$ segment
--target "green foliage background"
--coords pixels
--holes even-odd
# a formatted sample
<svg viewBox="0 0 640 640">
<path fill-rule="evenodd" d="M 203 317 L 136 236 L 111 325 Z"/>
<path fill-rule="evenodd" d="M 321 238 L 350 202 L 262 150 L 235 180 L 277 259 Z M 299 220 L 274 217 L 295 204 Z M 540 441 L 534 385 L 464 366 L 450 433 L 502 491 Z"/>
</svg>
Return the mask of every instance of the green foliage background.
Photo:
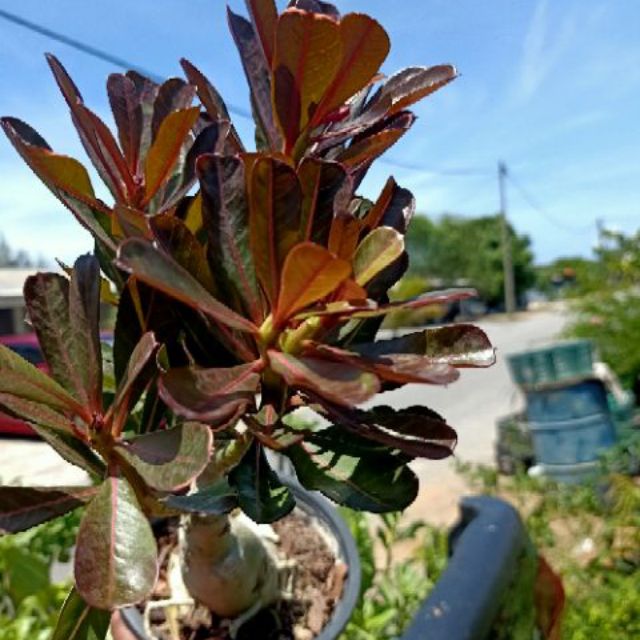
<svg viewBox="0 0 640 640">
<path fill-rule="evenodd" d="M 446 286 L 454 285 L 461 280 L 476 288 L 483 299 L 491 306 L 499 306 L 503 300 L 503 271 L 501 241 L 501 224 L 499 215 L 492 215 L 475 218 L 466 218 L 448 214 L 435 221 L 422 215 L 415 216 L 406 237 L 406 244 L 410 259 L 410 269 L 408 275 L 442 280 Z M 535 283 L 536 277 L 529 237 L 517 234 L 513 228 L 509 226 L 512 242 L 512 253 L 517 296 L 521 296 Z"/>
</svg>

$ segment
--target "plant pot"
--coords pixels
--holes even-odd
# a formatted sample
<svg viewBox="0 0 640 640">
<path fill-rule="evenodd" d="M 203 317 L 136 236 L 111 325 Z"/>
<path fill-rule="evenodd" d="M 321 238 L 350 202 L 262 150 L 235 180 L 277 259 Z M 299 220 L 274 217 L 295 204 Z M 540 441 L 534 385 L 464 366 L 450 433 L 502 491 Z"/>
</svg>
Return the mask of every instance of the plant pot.
<svg viewBox="0 0 640 640">
<path fill-rule="evenodd" d="M 344 583 L 342 597 L 336 604 L 328 623 L 314 640 L 336 640 L 345 628 L 357 603 L 360 594 L 361 568 L 357 547 L 349 529 L 333 505 L 321 495 L 307 491 L 292 479 L 281 479 L 287 485 L 295 496 L 298 508 L 315 519 L 324 532 L 334 544 L 335 558 L 348 566 L 348 573 Z M 121 611 L 122 621 L 137 640 L 150 640 L 144 631 L 142 615 L 136 607 L 129 607 Z"/>
</svg>

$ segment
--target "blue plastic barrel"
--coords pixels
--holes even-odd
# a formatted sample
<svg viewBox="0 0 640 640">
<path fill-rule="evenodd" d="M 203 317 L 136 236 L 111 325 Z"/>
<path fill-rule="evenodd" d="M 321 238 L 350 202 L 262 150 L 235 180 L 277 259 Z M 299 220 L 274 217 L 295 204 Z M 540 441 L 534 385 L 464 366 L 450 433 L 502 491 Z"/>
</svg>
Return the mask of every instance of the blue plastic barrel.
<svg viewBox="0 0 640 640">
<path fill-rule="evenodd" d="M 542 423 L 566 421 L 609 412 L 609 407 L 606 389 L 602 381 L 595 379 L 560 387 L 531 390 L 526 391 L 527 408 L 526 413 L 529 422 Z"/>
<path fill-rule="evenodd" d="M 531 431 L 537 464 L 573 464 L 596 461 L 599 455 L 614 444 L 616 440 L 615 426 L 607 413 L 601 413 L 583 418 L 553 422 L 530 422 L 529 427 Z"/>
<path fill-rule="evenodd" d="M 530 386 L 589 376 L 593 374 L 593 350 L 592 343 L 588 340 L 575 340 L 571 341 L 559 342 L 549 346 L 508 355 L 507 363 L 514 381 L 520 385 Z"/>
<path fill-rule="evenodd" d="M 543 464 L 539 465 L 543 474 L 556 482 L 566 484 L 578 484 L 590 481 L 598 475 L 600 464 L 597 462 L 585 462 L 587 463 L 569 464 L 560 464 L 556 465 L 550 464 Z"/>
</svg>

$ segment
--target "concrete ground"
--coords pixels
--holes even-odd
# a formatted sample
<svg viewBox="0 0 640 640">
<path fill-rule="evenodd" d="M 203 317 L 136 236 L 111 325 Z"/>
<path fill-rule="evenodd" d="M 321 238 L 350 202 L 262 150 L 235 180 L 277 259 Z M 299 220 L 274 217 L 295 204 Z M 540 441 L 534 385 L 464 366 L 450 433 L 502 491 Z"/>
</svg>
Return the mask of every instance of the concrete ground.
<svg viewBox="0 0 640 640">
<path fill-rule="evenodd" d="M 441 413 L 458 432 L 459 438 L 456 459 L 492 465 L 495 419 L 522 407 L 522 401 L 508 374 L 505 355 L 554 340 L 562 328 L 566 319 L 562 309 L 557 307 L 546 310 L 519 314 L 510 319 L 503 316 L 488 317 L 477 324 L 486 331 L 497 350 L 498 360 L 495 366 L 484 370 L 463 370 L 460 380 L 447 388 L 410 385 L 381 396 L 379 402 L 397 407 L 424 404 Z M 84 483 L 85 477 L 83 472 L 65 462 L 45 444 L 35 441 L 0 439 L 0 481 L 4 484 L 60 485 Z M 449 524 L 456 519 L 458 499 L 467 491 L 464 481 L 455 473 L 452 461 L 418 461 L 413 465 L 421 480 L 421 494 L 409 512 L 412 517 L 424 519 L 434 524 Z"/>
</svg>

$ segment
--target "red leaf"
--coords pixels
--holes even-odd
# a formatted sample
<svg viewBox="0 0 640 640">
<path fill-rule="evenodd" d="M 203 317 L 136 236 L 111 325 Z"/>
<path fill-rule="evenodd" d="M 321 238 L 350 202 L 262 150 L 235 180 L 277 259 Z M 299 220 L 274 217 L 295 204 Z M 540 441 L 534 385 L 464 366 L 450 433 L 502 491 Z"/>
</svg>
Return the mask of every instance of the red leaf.
<svg viewBox="0 0 640 640">
<path fill-rule="evenodd" d="M 392 115 L 403 110 L 446 85 L 457 77 L 456 68 L 450 65 L 439 65 L 432 67 L 409 67 L 390 77 L 382 86 L 380 90 L 373 100 L 374 105 L 380 100 L 391 99 L 391 107 L 387 115 Z"/>
<path fill-rule="evenodd" d="M 333 19 L 323 15 L 288 8 L 278 19 L 276 31 L 276 46 L 273 64 L 273 77 L 272 98 L 279 125 L 285 140 L 285 153 L 290 153 L 302 131 L 307 127 L 315 109 L 334 79 L 340 65 L 342 54 L 338 23 Z"/>
<path fill-rule="evenodd" d="M 379 382 L 376 376 L 351 365 L 306 357 L 298 357 L 272 350 L 268 352 L 271 368 L 283 378 L 287 384 L 295 388 L 308 389 L 336 404 L 350 406 L 364 402 L 377 394 L 380 388 Z"/>
<path fill-rule="evenodd" d="M 150 148 L 145 161 L 145 197 L 141 206 L 145 206 L 153 197 L 170 176 L 179 158 L 180 152 L 199 116 L 200 112 L 198 107 L 191 108 L 172 112 L 164 119 Z"/>
<path fill-rule="evenodd" d="M 245 0 L 250 13 L 254 27 L 259 37 L 265 57 L 270 67 L 273 59 L 277 18 L 278 18 L 277 9 L 274 0 Z"/>
<path fill-rule="evenodd" d="M 76 586 L 83 599 L 93 607 L 106 610 L 136 604 L 148 596 L 156 582 L 158 573 L 157 546 L 149 522 L 143 512 L 133 489 L 125 479 L 120 477 L 109 477 L 101 486 L 96 496 L 87 507 L 80 525 L 75 552 L 74 567 Z"/>
<path fill-rule="evenodd" d="M 339 36 L 341 44 L 341 58 L 338 70 L 331 85 L 324 94 L 313 119 L 313 126 L 321 121 L 324 116 L 340 106 L 359 91 L 368 85 L 377 73 L 388 54 L 390 47 L 389 39 L 384 29 L 374 20 L 365 14 L 346 14 L 341 20 L 339 26 Z"/>
<path fill-rule="evenodd" d="M 260 380 L 258 361 L 229 368 L 204 369 L 193 367 L 172 368 L 160 378 L 159 391 L 164 401 L 178 414 L 190 419 L 199 420 L 220 428 L 225 427 L 255 403 L 255 398 Z"/>
<path fill-rule="evenodd" d="M 118 131 L 118 135 L 121 147 L 128 164 L 129 169 L 132 175 L 137 175 L 139 166 L 139 155 L 142 138 L 143 115 L 142 108 L 135 85 L 131 79 L 122 74 L 110 74 L 107 83 L 107 90 L 111 108 Z"/>
<path fill-rule="evenodd" d="M 228 9 L 228 21 L 235 42 L 240 54 L 243 66 L 251 91 L 252 100 L 259 125 L 259 129 L 264 133 L 270 149 L 279 149 L 282 145 L 282 139 L 279 131 L 273 120 L 273 110 L 271 96 L 271 73 L 258 38 L 253 27 L 250 22 Z"/>
<path fill-rule="evenodd" d="M 209 241 L 209 254 L 214 270 L 225 277 L 225 286 L 239 295 L 242 306 L 246 309 L 254 322 L 259 323 L 265 318 L 256 277 L 256 272 L 249 245 L 249 210 L 246 193 L 244 165 L 241 159 L 231 156 L 205 155 L 198 158 L 197 169 L 201 188 L 203 217 Z"/>
<path fill-rule="evenodd" d="M 289 165 L 273 157 L 263 156 L 256 160 L 251 173 L 249 230 L 250 230 L 250 244 L 257 276 L 272 307 L 276 306 L 282 266 L 287 255 L 297 241 L 300 225 L 301 189 L 296 173 Z"/>
<path fill-rule="evenodd" d="M 257 326 L 236 313 L 210 295 L 202 285 L 187 271 L 166 254 L 154 248 L 151 243 L 135 238 L 127 241 L 120 246 L 117 259 L 118 266 L 134 275 L 137 279 L 187 305 L 212 317 L 222 324 L 238 330 L 252 333 L 257 331 Z"/>
<path fill-rule="evenodd" d="M 351 265 L 347 262 L 336 257 L 323 247 L 314 243 L 307 242 L 296 245 L 289 253 L 283 267 L 278 301 L 274 316 L 274 324 L 277 326 L 295 313 L 324 298 L 335 290 L 343 282 L 348 278 L 351 272 Z"/>
<path fill-rule="evenodd" d="M 303 159 L 297 170 L 302 191 L 301 224 L 300 237 L 302 241 L 308 240 L 326 246 L 329 238 L 330 230 L 334 216 L 347 210 L 352 194 L 353 187 L 345 169 L 338 163 L 308 157 Z"/>
<path fill-rule="evenodd" d="M 370 229 L 374 229 L 380 226 L 385 226 L 394 228 L 400 233 L 405 234 L 415 211 L 415 199 L 410 191 L 398 186 L 392 176 L 387 182 L 380 196 L 372 208 L 363 220 L 363 224 Z"/>
</svg>

